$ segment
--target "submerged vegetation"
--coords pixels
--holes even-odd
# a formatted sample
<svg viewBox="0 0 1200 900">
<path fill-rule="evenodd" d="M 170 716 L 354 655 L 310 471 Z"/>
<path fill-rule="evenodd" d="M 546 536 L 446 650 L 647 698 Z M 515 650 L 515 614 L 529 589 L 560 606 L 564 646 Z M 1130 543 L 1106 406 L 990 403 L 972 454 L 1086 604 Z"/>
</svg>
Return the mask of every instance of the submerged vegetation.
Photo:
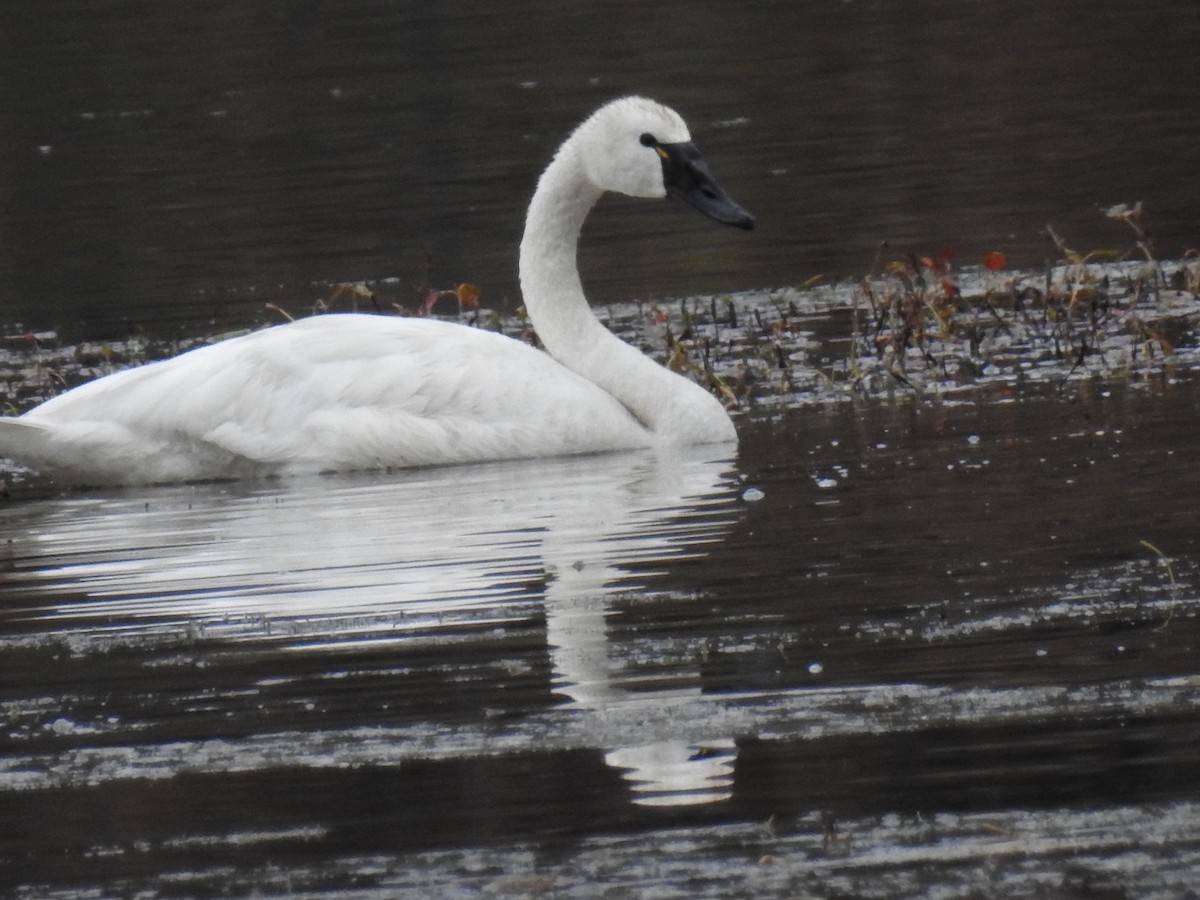
<svg viewBox="0 0 1200 900">
<path fill-rule="evenodd" d="M 1015 271 L 999 251 L 961 266 L 951 247 L 934 253 L 896 252 L 884 244 L 867 274 L 855 282 L 823 283 L 818 280 L 793 288 L 671 301 L 610 304 L 596 311 L 614 332 L 674 369 L 706 385 L 732 409 L 774 408 L 830 403 L 853 398 L 962 395 L 985 387 L 1008 394 L 1034 384 L 1060 390 L 1076 379 L 1163 376 L 1200 368 L 1200 253 L 1189 251 L 1180 260 L 1158 261 L 1145 209 L 1140 204 L 1107 209 L 1106 218 L 1132 232 L 1132 245 L 1122 250 L 1075 251 L 1049 224 L 1045 230 L 1054 259 L 1043 271 Z M 191 340 L 155 340 L 141 334 L 103 344 L 63 342 L 56 333 L 7 329 L 0 346 L 0 402 L 6 415 L 18 414 L 65 390 L 118 369 L 176 355 L 193 346 L 234 336 L 224 333 Z M 304 310 L 291 311 L 269 303 L 263 311 L 269 321 L 348 310 L 388 315 L 436 315 L 537 343 L 522 310 L 505 314 L 481 304 L 482 291 L 470 283 L 442 289 L 430 285 L 427 271 L 403 297 L 364 283 L 336 285 Z"/>
</svg>

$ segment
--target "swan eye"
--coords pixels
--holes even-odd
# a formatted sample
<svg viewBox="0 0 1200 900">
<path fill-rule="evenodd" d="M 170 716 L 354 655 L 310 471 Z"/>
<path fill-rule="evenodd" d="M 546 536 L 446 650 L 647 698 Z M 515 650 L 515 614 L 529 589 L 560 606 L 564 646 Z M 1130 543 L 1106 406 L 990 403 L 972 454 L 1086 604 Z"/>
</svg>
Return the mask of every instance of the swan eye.
<svg viewBox="0 0 1200 900">
<path fill-rule="evenodd" d="M 668 161 L 670 157 L 668 152 L 658 141 L 652 134 L 648 133 L 641 134 L 640 143 L 644 146 L 653 148 L 662 161 Z"/>
</svg>

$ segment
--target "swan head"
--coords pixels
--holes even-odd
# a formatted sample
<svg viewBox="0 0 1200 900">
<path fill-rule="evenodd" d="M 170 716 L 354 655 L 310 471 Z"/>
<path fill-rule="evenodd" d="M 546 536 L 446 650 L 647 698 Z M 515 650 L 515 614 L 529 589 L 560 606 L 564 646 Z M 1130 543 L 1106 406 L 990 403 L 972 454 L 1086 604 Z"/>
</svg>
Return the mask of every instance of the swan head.
<svg viewBox="0 0 1200 900">
<path fill-rule="evenodd" d="M 674 110 L 646 98 L 634 96 L 612 101 L 599 109 L 577 129 L 568 144 L 576 149 L 588 180 L 601 191 L 611 191 L 642 198 L 674 197 L 683 200 L 717 221 L 747 229 L 753 228 L 754 217 L 729 197 L 715 181 L 699 151 L 692 142 L 686 123 Z"/>
</svg>

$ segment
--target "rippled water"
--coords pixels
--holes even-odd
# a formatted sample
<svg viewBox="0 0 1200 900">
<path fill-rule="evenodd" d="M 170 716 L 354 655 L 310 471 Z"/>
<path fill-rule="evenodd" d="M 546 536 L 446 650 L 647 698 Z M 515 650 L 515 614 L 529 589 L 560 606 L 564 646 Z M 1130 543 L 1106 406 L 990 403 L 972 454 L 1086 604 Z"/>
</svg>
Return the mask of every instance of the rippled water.
<svg viewBox="0 0 1200 900">
<path fill-rule="evenodd" d="M 796 290 L 737 298 L 744 329 L 758 309 L 768 335 L 787 301 L 795 353 L 739 415 L 737 456 L 639 454 L 233 484 L 76 492 L 21 475 L 0 510 L 0 890 L 12 896 L 676 897 L 1188 897 L 1200 877 L 1200 718 L 1196 306 L 1188 291 L 1112 303 L 1105 338 L 1079 366 L 1045 326 L 995 330 L 987 367 L 942 382 L 947 364 L 914 362 L 904 389 L 881 368 L 857 382 L 847 371 L 851 304 L 836 286 L 818 300 Z M 480 282 L 487 306 L 516 308 L 513 252 L 525 198 L 547 154 L 582 113 L 618 92 L 641 90 L 680 106 L 726 187 L 760 217 L 753 236 L 716 231 L 678 208 L 606 201 L 584 235 L 584 276 L 611 318 L 623 301 L 801 284 L 817 271 L 863 275 L 884 238 L 901 250 L 954 244 L 963 263 L 998 248 L 1023 267 L 1041 262 L 1046 220 L 1082 250 L 1131 240 L 1094 207 L 1145 199 L 1164 257 L 1195 243 L 1196 39 L 1200 23 L 1189 3 L 1015 5 L 839 3 L 720 5 L 585 4 L 551 17 L 522 3 L 414 5 L 151 6 L 9 3 L 0 22 L 0 320 L 113 342 L 136 324 L 157 337 L 247 327 L 269 301 L 299 311 L 339 281 L 369 279 L 385 302 L 413 303 L 413 280 Z M 25 383 L 104 364 L 98 345 L 46 359 L 23 344 L 2 362 Z M 1151 325 L 1177 352 L 1138 363 Z"/>
<path fill-rule="evenodd" d="M 1040 886 L 1136 889 L 1138 896 L 1174 896 L 1196 873 L 1197 605 L 1196 473 L 1174 449 L 1198 410 L 1192 382 L 1109 385 L 1060 399 L 981 404 L 838 406 L 743 422 L 745 446 L 737 460 L 622 455 L 417 472 L 98 493 L 11 503 L 0 512 L 7 543 L 1 606 L 3 843 L 7 888 L 42 897 L 95 887 L 101 894 L 341 891 L 346 896 L 517 894 L 584 897 L 654 888 L 664 896 L 749 896 L 790 891 L 867 896 L 1008 884 L 1007 896 L 1039 896 Z"/>
</svg>

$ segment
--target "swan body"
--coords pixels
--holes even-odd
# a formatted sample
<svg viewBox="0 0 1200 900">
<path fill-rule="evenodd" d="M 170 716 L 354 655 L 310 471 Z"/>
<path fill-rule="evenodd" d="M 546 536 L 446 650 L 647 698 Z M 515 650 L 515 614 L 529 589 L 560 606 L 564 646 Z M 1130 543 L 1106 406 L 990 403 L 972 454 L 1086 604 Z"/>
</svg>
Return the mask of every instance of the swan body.
<svg viewBox="0 0 1200 900">
<path fill-rule="evenodd" d="M 628 449 L 655 445 L 737 441 L 733 424 L 720 402 L 699 385 L 658 365 L 608 331 L 589 310 L 576 269 L 576 241 L 587 213 L 606 189 L 640 197 L 680 196 L 716 220 L 750 229 L 754 220 L 715 185 L 677 113 L 650 100 L 630 96 L 601 107 L 567 139 L 541 177 L 529 208 L 520 253 L 520 277 L 527 313 L 547 352 L 493 332 L 435 320 L 353 314 L 319 315 L 193 350 L 177 357 L 109 375 L 53 398 L 20 417 L 0 418 L 0 454 L 57 476 L 93 484 L 163 482 L 373 468 L 419 466 Z"/>
</svg>

